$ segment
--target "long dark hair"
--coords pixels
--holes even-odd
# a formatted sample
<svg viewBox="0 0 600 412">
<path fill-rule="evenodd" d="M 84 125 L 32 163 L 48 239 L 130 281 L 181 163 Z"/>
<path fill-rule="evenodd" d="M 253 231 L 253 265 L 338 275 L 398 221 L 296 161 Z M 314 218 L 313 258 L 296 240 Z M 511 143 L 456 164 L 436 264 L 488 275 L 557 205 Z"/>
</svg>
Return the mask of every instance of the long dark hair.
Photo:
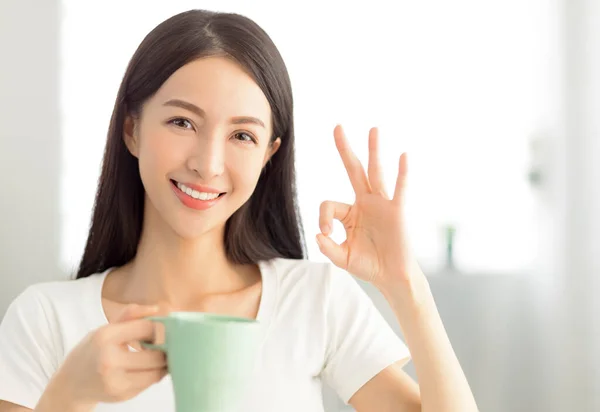
<svg viewBox="0 0 600 412">
<path fill-rule="evenodd" d="M 175 15 L 161 23 L 145 37 L 130 61 L 119 89 L 109 127 L 101 174 L 98 185 L 89 235 L 76 278 L 83 278 L 110 268 L 124 265 L 135 257 L 141 235 L 144 210 L 144 190 L 139 172 L 137 159 L 128 151 L 123 138 L 126 115 L 138 116 L 142 106 L 177 69 L 196 59 L 209 56 L 221 56 L 232 58 L 252 76 L 269 101 L 272 112 L 273 138 L 281 137 L 281 146 L 264 168 L 252 197 L 226 221 L 224 242 L 227 256 L 231 262 L 243 264 L 253 263 L 278 257 L 300 259 L 306 257 L 302 226 L 297 205 L 295 178 L 293 104 L 290 80 L 283 60 L 272 40 L 255 22 L 241 15 L 200 10 L 192 10 Z"/>
</svg>

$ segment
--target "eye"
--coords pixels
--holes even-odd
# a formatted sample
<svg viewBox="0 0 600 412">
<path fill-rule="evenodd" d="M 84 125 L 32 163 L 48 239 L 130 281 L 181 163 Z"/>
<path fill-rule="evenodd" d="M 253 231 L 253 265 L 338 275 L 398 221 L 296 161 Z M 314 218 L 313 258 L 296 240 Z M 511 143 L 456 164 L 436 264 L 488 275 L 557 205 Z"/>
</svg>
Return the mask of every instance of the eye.
<svg viewBox="0 0 600 412">
<path fill-rule="evenodd" d="M 193 130 L 193 126 L 191 122 L 188 120 L 184 118 L 175 118 L 171 120 L 168 123 L 173 125 L 177 127 L 177 128 Z"/>
<path fill-rule="evenodd" d="M 249 133 L 243 132 L 235 132 L 233 136 L 235 139 L 241 141 L 245 143 L 256 143 L 256 139 L 251 135 Z"/>
</svg>

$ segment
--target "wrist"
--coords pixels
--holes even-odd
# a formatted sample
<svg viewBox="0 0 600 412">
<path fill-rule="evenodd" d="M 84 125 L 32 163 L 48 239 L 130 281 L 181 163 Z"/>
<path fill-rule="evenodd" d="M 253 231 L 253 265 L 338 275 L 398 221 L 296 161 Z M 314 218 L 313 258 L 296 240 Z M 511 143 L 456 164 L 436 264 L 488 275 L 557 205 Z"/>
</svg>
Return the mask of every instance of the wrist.
<svg viewBox="0 0 600 412">
<path fill-rule="evenodd" d="M 60 370 L 51 378 L 35 409 L 36 412 L 91 412 L 97 404 L 91 402 L 87 402 L 77 399 L 76 391 L 72 389 L 68 380 Z"/>
<path fill-rule="evenodd" d="M 386 300 L 393 311 L 408 345 L 412 348 L 415 345 L 421 345 L 422 336 L 425 331 L 438 328 L 443 328 L 433 295 L 426 277 L 422 274 L 410 278 L 410 280 L 392 285 L 387 285 L 379 290 Z"/>
<path fill-rule="evenodd" d="M 427 279 L 421 270 L 415 270 L 410 275 L 404 276 L 389 276 L 389 278 L 394 280 L 374 285 L 384 297 L 393 309 L 398 310 L 416 309 L 424 307 L 428 305 L 432 298 L 431 290 Z"/>
</svg>

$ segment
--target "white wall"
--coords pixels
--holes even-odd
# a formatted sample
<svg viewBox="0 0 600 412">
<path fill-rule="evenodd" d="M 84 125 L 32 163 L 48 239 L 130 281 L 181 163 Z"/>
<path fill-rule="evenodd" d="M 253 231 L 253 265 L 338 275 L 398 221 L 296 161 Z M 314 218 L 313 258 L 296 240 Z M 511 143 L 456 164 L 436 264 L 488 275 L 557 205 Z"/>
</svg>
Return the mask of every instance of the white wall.
<svg viewBox="0 0 600 412">
<path fill-rule="evenodd" d="M 13 297 L 29 284 L 58 277 L 59 231 L 59 204 L 60 140 L 58 100 L 58 63 L 59 11 L 58 0 L 1 0 L 0 5 L 0 186 L 1 193 L 0 198 L 0 318 Z"/>
<path fill-rule="evenodd" d="M 560 399 L 563 410 L 600 410 L 600 395 L 597 390 L 600 376 L 600 306 L 598 302 L 600 266 L 598 255 L 600 251 L 600 64 L 600 3 L 596 0 L 569 0 L 565 2 L 566 18 L 566 90 L 567 136 L 566 153 L 568 169 L 566 191 L 566 234 L 567 258 L 561 290 L 564 294 L 566 303 L 562 312 L 563 329 L 556 331 L 563 336 L 562 345 L 564 356 L 558 366 L 564 384 Z"/>
</svg>

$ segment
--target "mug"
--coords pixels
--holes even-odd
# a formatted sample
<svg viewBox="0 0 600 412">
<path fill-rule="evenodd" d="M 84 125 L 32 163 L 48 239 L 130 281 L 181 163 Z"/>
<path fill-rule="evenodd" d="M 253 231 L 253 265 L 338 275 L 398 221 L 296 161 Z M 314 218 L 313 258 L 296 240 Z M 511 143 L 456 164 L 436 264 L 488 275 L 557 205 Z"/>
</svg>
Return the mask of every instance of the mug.
<svg viewBox="0 0 600 412">
<path fill-rule="evenodd" d="M 252 379 L 255 362 L 262 336 L 262 329 L 259 322 L 252 319 L 198 312 L 173 312 L 166 316 L 154 316 L 146 318 L 163 324 L 165 328 L 165 342 L 161 344 L 142 342 L 143 347 L 163 351 L 167 358 L 167 366 L 173 385 L 176 412 L 230 412 L 244 409 L 239 403 Z"/>
</svg>

